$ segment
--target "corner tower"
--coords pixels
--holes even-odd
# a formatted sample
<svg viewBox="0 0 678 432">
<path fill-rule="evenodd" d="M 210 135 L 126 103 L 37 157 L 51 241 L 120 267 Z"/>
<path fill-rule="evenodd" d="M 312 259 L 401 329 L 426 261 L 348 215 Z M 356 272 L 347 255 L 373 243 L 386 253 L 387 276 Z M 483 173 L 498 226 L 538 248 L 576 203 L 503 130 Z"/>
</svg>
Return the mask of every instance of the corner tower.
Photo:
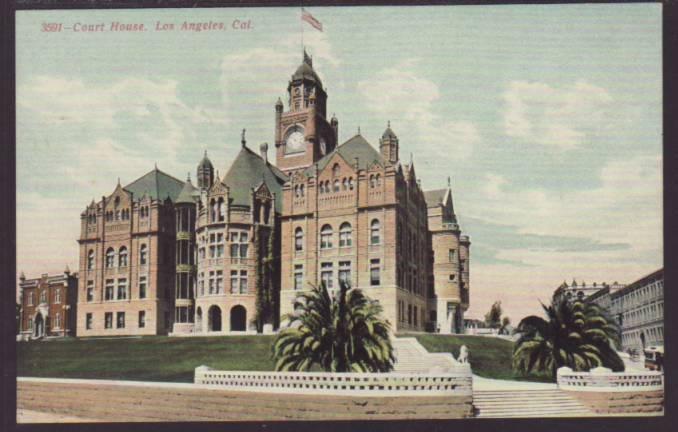
<svg viewBox="0 0 678 432">
<path fill-rule="evenodd" d="M 384 132 L 380 140 L 380 153 L 384 159 L 388 161 L 392 164 L 395 164 L 399 159 L 399 144 L 398 139 L 396 135 L 391 128 L 390 120 L 387 125 L 387 128 Z"/>
<path fill-rule="evenodd" d="M 283 102 L 279 99 L 275 106 L 275 133 L 276 163 L 277 167 L 289 175 L 298 170 L 307 168 L 334 149 L 337 145 L 336 120 L 332 126 L 326 119 L 327 95 L 319 77 L 313 68 L 313 63 L 311 58 L 304 50 L 302 62 L 290 79 L 287 89 L 288 97 L 288 110 L 284 111 Z"/>
</svg>

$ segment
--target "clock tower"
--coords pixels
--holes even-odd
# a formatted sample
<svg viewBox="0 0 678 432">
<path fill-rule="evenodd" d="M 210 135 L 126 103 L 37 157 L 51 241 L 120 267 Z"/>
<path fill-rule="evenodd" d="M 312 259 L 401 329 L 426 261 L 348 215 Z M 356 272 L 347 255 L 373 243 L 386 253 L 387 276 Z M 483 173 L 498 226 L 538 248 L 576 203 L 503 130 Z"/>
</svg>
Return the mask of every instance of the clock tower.
<svg viewBox="0 0 678 432">
<path fill-rule="evenodd" d="M 327 95 L 318 76 L 313 68 L 311 57 L 304 50 L 303 61 L 292 76 L 287 88 L 288 96 L 288 111 L 284 112 L 283 102 L 279 99 L 275 106 L 275 132 L 276 164 L 278 168 L 289 174 L 298 170 L 307 168 L 327 154 L 334 150 L 337 144 L 338 123 L 335 117 L 330 124 L 326 118 L 326 109 Z"/>
</svg>

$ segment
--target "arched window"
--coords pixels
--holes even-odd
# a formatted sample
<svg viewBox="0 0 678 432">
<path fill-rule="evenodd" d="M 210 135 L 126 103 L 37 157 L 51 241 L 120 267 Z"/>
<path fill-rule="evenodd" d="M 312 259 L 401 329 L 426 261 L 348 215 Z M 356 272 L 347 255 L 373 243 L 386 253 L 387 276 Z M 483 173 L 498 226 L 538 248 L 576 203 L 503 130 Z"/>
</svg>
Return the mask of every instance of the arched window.
<svg viewBox="0 0 678 432">
<path fill-rule="evenodd" d="M 376 177 L 376 186 L 381 186 L 381 178 L 380 174 L 377 174 Z"/>
<path fill-rule="evenodd" d="M 321 249 L 325 249 L 332 248 L 332 227 L 327 224 L 322 227 L 320 238 L 321 236 L 320 247 Z"/>
<path fill-rule="evenodd" d="M 106 268 L 110 268 L 114 267 L 115 259 L 115 252 L 113 248 L 109 248 L 106 252 Z"/>
<path fill-rule="evenodd" d="M 126 267 L 128 264 L 128 257 L 127 248 L 123 246 L 123 247 L 120 248 L 119 253 L 118 266 L 121 267 Z"/>
<path fill-rule="evenodd" d="M 93 250 L 91 250 L 88 252 L 87 261 L 87 270 L 92 270 L 94 266 L 94 260 L 95 254 Z"/>
<path fill-rule="evenodd" d="M 369 178 L 370 188 L 374 188 L 376 185 L 375 180 L 375 176 L 371 174 Z"/>
<path fill-rule="evenodd" d="M 375 219 L 373 219 L 370 226 L 370 244 L 374 245 L 378 245 L 381 241 L 380 224 L 379 220 Z"/>
<path fill-rule="evenodd" d="M 300 193 L 301 197 L 304 197 L 305 195 L 305 188 L 303 184 L 301 185 L 300 186 Z"/>
<path fill-rule="evenodd" d="M 295 197 L 300 197 L 300 194 L 299 185 L 295 185 L 294 189 L 295 191 Z"/>
<path fill-rule="evenodd" d="M 324 187 L 324 182 L 319 182 L 319 184 L 318 189 L 320 194 L 323 194 L 325 192 Z"/>
<path fill-rule="evenodd" d="M 352 228 L 350 223 L 345 222 L 340 226 L 339 241 L 339 247 L 348 247 L 352 245 Z"/>
<path fill-rule="evenodd" d="M 349 190 L 353 190 L 354 188 L 353 178 L 351 177 L 350 176 L 348 180 Z"/>
<path fill-rule="evenodd" d="M 220 221 L 224 221 L 225 219 L 225 203 L 223 198 L 219 198 L 218 203 L 218 220 Z"/>
<path fill-rule="evenodd" d="M 295 251 L 302 251 L 303 249 L 303 231 L 301 227 L 297 227 L 295 230 Z"/>
<path fill-rule="evenodd" d="M 217 207 L 216 200 L 212 199 L 210 201 L 210 221 L 212 222 L 216 221 L 217 214 L 216 209 Z"/>
<path fill-rule="evenodd" d="M 333 192 L 339 192 L 340 188 L 340 183 L 338 179 L 335 179 L 333 183 Z"/>
<path fill-rule="evenodd" d="M 140 247 L 139 256 L 139 264 L 142 265 L 146 265 L 147 263 L 147 248 L 146 244 L 142 244 Z"/>
<path fill-rule="evenodd" d="M 338 176 L 340 168 L 338 163 L 335 163 L 333 166 L 332 170 L 332 174 L 334 177 Z"/>
<path fill-rule="evenodd" d="M 347 178 L 343 178 L 342 183 L 342 190 L 344 191 L 348 190 L 348 180 Z"/>
</svg>

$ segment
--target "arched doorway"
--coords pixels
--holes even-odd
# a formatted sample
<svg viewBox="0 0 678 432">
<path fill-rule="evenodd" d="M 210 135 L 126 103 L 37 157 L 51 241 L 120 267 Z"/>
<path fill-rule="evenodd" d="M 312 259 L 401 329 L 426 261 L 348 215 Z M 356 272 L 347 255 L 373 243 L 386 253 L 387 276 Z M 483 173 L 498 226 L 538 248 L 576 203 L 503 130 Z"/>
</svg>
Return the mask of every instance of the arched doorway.
<svg viewBox="0 0 678 432">
<path fill-rule="evenodd" d="M 45 328 L 45 323 L 41 313 L 38 313 L 35 318 L 34 325 L 34 336 L 36 337 L 40 337 L 44 336 Z"/>
<path fill-rule="evenodd" d="M 219 307 L 213 304 L 208 311 L 208 331 L 221 331 L 222 329 L 221 311 Z"/>
<path fill-rule="evenodd" d="M 241 305 L 236 305 L 231 309 L 230 314 L 230 331 L 246 331 L 246 309 Z"/>
<path fill-rule="evenodd" d="M 195 330 L 195 331 L 199 332 L 203 331 L 202 322 L 202 311 L 201 307 L 198 307 L 196 311 Z"/>
</svg>

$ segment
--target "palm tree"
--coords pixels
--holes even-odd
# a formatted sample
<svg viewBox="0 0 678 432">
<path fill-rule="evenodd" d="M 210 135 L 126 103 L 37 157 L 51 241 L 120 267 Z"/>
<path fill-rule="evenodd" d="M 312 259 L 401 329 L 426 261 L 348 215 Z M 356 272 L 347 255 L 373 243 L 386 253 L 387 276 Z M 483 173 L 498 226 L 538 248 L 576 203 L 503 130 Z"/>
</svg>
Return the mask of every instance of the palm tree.
<svg viewBox="0 0 678 432">
<path fill-rule="evenodd" d="M 624 371 L 624 364 L 615 349 L 619 344 L 619 328 L 605 310 L 598 305 L 577 300 L 572 302 L 565 300 L 559 302 L 552 299 L 551 306 L 542 305 L 548 320 L 535 316 L 529 316 L 521 320 L 516 330 L 519 337 L 515 345 L 513 355 L 513 369 L 525 374 L 535 371 L 550 373 L 555 381 L 558 367 L 567 366 L 576 371 L 587 371 L 595 367 L 602 366 L 617 371 Z"/>
<path fill-rule="evenodd" d="M 308 292 L 300 294 L 294 302 L 295 312 L 284 317 L 291 322 L 288 327 L 279 332 L 272 347 L 276 370 L 281 371 L 309 371 L 314 365 L 327 372 L 387 372 L 392 370 L 395 359 L 389 336 L 390 322 L 381 318 L 382 308 L 378 302 L 369 298 L 359 289 L 351 289 L 347 282 L 340 281 L 340 288 L 336 297 L 330 294 L 324 283 Z"/>
</svg>

